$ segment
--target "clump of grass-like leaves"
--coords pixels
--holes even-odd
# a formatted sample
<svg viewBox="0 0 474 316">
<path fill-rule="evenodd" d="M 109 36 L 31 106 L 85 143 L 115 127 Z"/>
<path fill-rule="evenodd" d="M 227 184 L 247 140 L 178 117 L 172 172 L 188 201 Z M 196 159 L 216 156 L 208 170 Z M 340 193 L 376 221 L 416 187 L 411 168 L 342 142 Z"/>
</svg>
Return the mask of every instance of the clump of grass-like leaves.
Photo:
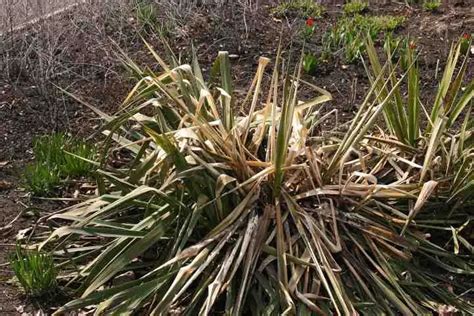
<svg viewBox="0 0 474 316">
<path fill-rule="evenodd" d="M 33 250 L 25 250 L 19 245 L 17 245 L 15 253 L 10 257 L 10 264 L 14 272 L 16 277 L 27 295 L 38 298 L 51 294 L 56 290 L 56 281 L 57 273 L 54 265 L 53 258 L 50 254 Z"/>
<path fill-rule="evenodd" d="M 327 57 L 334 53 L 341 52 L 346 62 L 352 63 L 359 58 L 361 53 L 365 51 L 365 40 L 368 34 L 374 41 L 381 32 L 389 33 L 400 27 L 405 22 L 405 17 L 401 16 L 384 15 L 378 16 L 366 16 L 359 14 L 355 14 L 355 16 L 346 16 L 340 19 L 324 36 L 323 40 L 324 52 Z"/>
<path fill-rule="evenodd" d="M 312 75 L 316 72 L 318 65 L 320 61 L 315 55 L 311 53 L 307 53 L 303 58 L 303 68 L 305 72 Z"/>
<path fill-rule="evenodd" d="M 238 99 L 234 93 L 228 54 L 220 51 L 215 67 L 219 72 L 221 82 L 212 86 L 206 83 L 196 60 L 189 64 L 169 66 L 152 50 L 163 71 L 160 75 L 141 69 L 128 59 L 129 66 L 142 77 L 115 116 L 106 116 L 104 153 L 127 149 L 134 158 L 126 167 L 114 168 L 102 161 L 99 195 L 53 216 L 54 222 L 65 220 L 71 224 L 56 229 L 41 246 L 55 251 L 59 263 L 81 297 L 64 305 L 57 314 L 94 305 L 97 313 L 124 314 L 135 312 L 154 315 L 180 312 L 187 315 L 223 313 L 235 315 L 244 314 L 392 314 L 419 315 L 435 311 L 444 303 L 468 312 L 474 308 L 463 296 L 471 285 L 468 276 L 473 274 L 473 263 L 469 260 L 472 248 L 464 233 L 472 201 L 466 200 L 463 190 L 472 178 L 472 160 L 464 162 L 458 154 L 471 152 L 472 124 L 463 124 L 461 129 L 441 129 L 436 124 L 424 133 L 426 141 L 413 146 L 382 126 L 376 126 L 377 118 L 389 108 L 401 81 L 394 76 L 387 79 L 382 75 L 390 66 L 383 66 L 355 117 L 346 127 L 322 134 L 317 127 L 333 113 L 321 115 L 321 106 L 332 98 L 327 91 L 300 80 L 301 63 L 293 74 L 283 73 L 278 53 L 268 91 L 263 89 L 264 74 L 270 60 L 262 57 L 246 98 Z M 297 92 L 302 84 L 314 89 L 314 98 L 299 101 Z M 117 282 L 117 275 L 132 271 L 135 278 L 124 283 Z M 249 109 L 244 116 L 237 115 L 237 107 Z M 464 278 L 465 283 L 449 279 L 450 274 Z M 446 111 L 441 111 L 439 120 L 447 123 Z"/>
<path fill-rule="evenodd" d="M 447 178 L 452 177 L 453 195 L 448 200 L 457 200 L 461 203 L 472 198 L 474 181 L 474 164 L 472 159 L 474 152 L 472 145 L 473 136 L 472 131 L 473 122 L 470 116 L 474 94 L 474 79 L 465 83 L 464 79 L 468 65 L 469 51 L 461 52 L 466 39 L 462 37 L 457 44 L 452 47 L 447 59 L 445 69 L 429 114 L 425 104 L 431 100 L 422 100 L 420 90 L 422 86 L 418 68 L 416 46 L 414 42 L 405 42 L 406 47 L 400 48 L 403 53 L 399 59 L 398 64 L 394 64 L 392 56 L 393 52 L 389 48 L 386 65 L 382 67 L 373 44 L 369 37 L 367 44 L 367 49 L 370 65 L 369 74 L 372 80 L 380 102 L 384 101 L 388 103 L 384 109 L 383 114 L 389 130 L 399 142 L 418 150 L 421 146 L 426 148 L 419 178 L 421 184 L 427 177 L 443 170 Z M 459 129 L 453 129 L 462 115 L 466 115 L 463 123 Z M 404 66 L 400 68 L 409 69 L 403 74 L 398 72 L 399 64 Z M 385 84 L 374 82 L 380 77 L 385 78 Z M 406 92 L 402 88 L 401 82 L 406 88 Z M 421 119 L 426 112 L 426 120 Z M 436 162 L 446 162 L 440 165 Z M 426 125 L 421 123 L 427 121 Z"/>
<path fill-rule="evenodd" d="M 320 17 L 324 13 L 325 9 L 322 5 L 312 0 L 284 0 L 272 9 L 272 14 L 278 17 L 286 17 L 290 16 L 303 18 L 314 17 Z"/>
<path fill-rule="evenodd" d="M 37 163 L 34 163 L 27 166 L 23 174 L 24 184 L 25 188 L 30 192 L 37 196 L 45 195 L 52 191 L 56 187 L 60 184 L 61 179 L 57 170 L 55 169 L 50 169 L 49 166 Z"/>
<path fill-rule="evenodd" d="M 439 0 L 425 0 L 423 3 L 423 8 L 427 11 L 436 12 L 439 8 L 441 5 L 441 1 Z"/>
<path fill-rule="evenodd" d="M 34 155 L 37 162 L 48 166 L 53 169 L 58 169 L 61 174 L 65 177 L 72 176 L 85 176 L 93 170 L 94 165 L 87 161 L 89 159 L 93 159 L 96 154 L 94 146 L 75 138 L 73 138 L 62 133 L 57 133 L 50 135 L 45 135 L 39 138 L 34 141 L 33 150 Z"/>
<path fill-rule="evenodd" d="M 365 12 L 368 8 L 368 2 L 367 2 L 360 0 L 354 0 L 344 4 L 343 9 L 345 14 L 351 15 Z"/>
<path fill-rule="evenodd" d="M 369 37 L 367 48 L 371 69 L 370 74 L 373 81 L 380 76 L 386 78 L 387 84 L 379 83 L 373 87 L 378 91 L 379 100 L 384 100 L 392 89 L 392 95 L 387 99 L 388 105 L 384 111 L 386 122 L 391 132 L 402 142 L 415 147 L 420 141 L 426 140 L 432 137 L 431 141 L 440 142 L 440 136 L 445 134 L 455 123 L 460 116 L 471 103 L 474 93 L 474 80 L 464 83 L 464 78 L 467 69 L 469 56 L 469 52 L 461 53 L 463 39 L 460 40 L 456 46 L 452 48 L 447 60 L 443 76 L 439 85 L 436 96 L 426 125 L 422 125 L 420 118 L 427 110 L 423 111 L 423 104 L 427 104 L 428 100 L 421 100 L 420 95 L 420 88 L 422 84 L 419 73 L 416 44 L 412 42 L 399 43 L 399 45 L 406 45 L 406 47 L 394 48 L 402 51 L 399 61 L 403 69 L 408 69 L 406 73 L 400 72 L 392 57 L 393 51 L 388 49 L 387 65 L 383 68 L 372 42 Z M 407 89 L 405 94 L 401 87 L 400 82 L 405 82 Z M 399 81 L 394 80 L 400 76 L 404 77 Z M 436 135 L 432 134 L 434 130 L 438 131 Z M 465 118 L 469 125 L 469 117 Z M 461 136 L 466 137 L 465 131 Z M 438 147 L 433 145 L 434 149 Z"/>
<path fill-rule="evenodd" d="M 138 22 L 143 28 L 148 29 L 153 29 L 158 23 L 158 16 L 156 10 L 156 5 L 152 2 L 141 0 L 140 0 L 136 2 L 136 10 L 137 20 Z"/>
<path fill-rule="evenodd" d="M 74 177 L 87 176 L 96 167 L 89 161 L 94 159 L 96 155 L 96 151 L 95 147 L 87 143 L 73 138 L 61 133 L 57 133 L 50 135 L 45 135 L 34 140 L 33 151 L 35 158 L 35 162 L 27 167 L 24 174 L 24 181 L 26 189 L 36 195 L 43 195 L 47 194 L 60 184 L 61 180 L 70 177 Z"/>
</svg>

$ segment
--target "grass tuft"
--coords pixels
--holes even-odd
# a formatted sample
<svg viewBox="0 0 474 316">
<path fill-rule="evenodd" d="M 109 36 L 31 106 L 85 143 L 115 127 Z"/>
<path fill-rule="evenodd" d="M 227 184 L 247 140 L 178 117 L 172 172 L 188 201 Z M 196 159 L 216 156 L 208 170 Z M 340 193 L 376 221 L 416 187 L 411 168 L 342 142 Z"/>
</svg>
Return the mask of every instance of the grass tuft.
<svg viewBox="0 0 474 316">
<path fill-rule="evenodd" d="M 61 133 L 42 136 L 34 140 L 33 145 L 33 151 L 35 158 L 35 162 L 27 167 L 23 176 L 25 185 L 28 191 L 36 195 L 43 195 L 47 194 L 59 184 L 61 180 L 70 177 L 76 177 L 87 176 L 93 171 L 95 167 L 89 160 L 93 160 L 97 155 L 95 147 L 85 142 L 73 138 Z"/>
<path fill-rule="evenodd" d="M 287 0 L 282 2 L 272 9 L 272 14 L 277 17 L 298 17 L 302 18 L 315 17 L 321 17 L 325 10 L 323 6 L 319 4 L 312 0 L 293 0 L 287 1 Z"/>
<path fill-rule="evenodd" d="M 10 264 L 14 272 L 16 277 L 27 295 L 38 298 L 53 294 L 56 289 L 57 284 L 56 282 L 57 272 L 51 255 L 35 250 L 25 250 L 19 245 L 17 245 L 15 253 L 10 257 Z"/>
<path fill-rule="evenodd" d="M 156 10 L 156 5 L 145 0 L 141 0 L 136 2 L 136 10 L 137 20 L 140 26 L 146 30 L 153 30 L 158 24 L 158 16 Z"/>
<path fill-rule="evenodd" d="M 345 61 L 349 63 L 356 61 L 359 57 L 361 52 L 365 51 L 365 39 L 368 34 L 373 40 L 382 32 L 391 32 L 397 29 L 404 23 L 405 19 L 403 16 L 393 16 L 389 15 L 379 16 L 364 16 L 357 14 L 353 17 L 345 17 L 339 20 L 325 35 L 323 39 L 324 55 L 331 55 L 330 52 L 336 52 L 341 50 Z"/>
<path fill-rule="evenodd" d="M 438 10 L 441 5 L 441 1 L 439 0 L 425 0 L 423 4 L 423 8 L 427 11 L 434 12 L 438 11 Z"/>
<path fill-rule="evenodd" d="M 311 53 L 306 53 L 303 59 L 303 68 L 305 72 L 311 75 L 315 74 L 316 71 L 319 63 L 319 61 L 318 57 Z"/>
<path fill-rule="evenodd" d="M 51 169 L 49 166 L 37 163 L 34 163 L 28 166 L 27 166 L 23 175 L 24 181 L 24 185 L 27 190 L 37 196 L 43 196 L 47 195 L 57 187 L 60 183 L 61 179 L 59 173 L 57 169 Z"/>
<path fill-rule="evenodd" d="M 354 0 L 344 4 L 344 5 L 343 9 L 345 14 L 350 15 L 359 14 L 364 12 L 368 10 L 368 2 L 363 1 L 359 0 Z"/>
</svg>

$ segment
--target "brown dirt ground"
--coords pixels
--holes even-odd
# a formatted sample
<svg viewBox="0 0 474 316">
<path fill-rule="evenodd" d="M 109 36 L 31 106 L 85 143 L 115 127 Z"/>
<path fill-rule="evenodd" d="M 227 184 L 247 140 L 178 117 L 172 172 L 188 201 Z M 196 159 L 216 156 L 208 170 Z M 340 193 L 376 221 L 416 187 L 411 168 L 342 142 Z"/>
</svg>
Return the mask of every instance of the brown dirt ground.
<svg viewBox="0 0 474 316">
<path fill-rule="evenodd" d="M 6 281 L 12 276 L 7 264 L 17 230 L 33 225 L 35 218 L 22 216 L 9 227 L 1 228 L 8 224 L 27 207 L 35 207 L 43 213 L 63 207 L 65 202 L 51 202 L 32 199 L 20 188 L 21 169 L 32 159 L 31 143 L 34 136 L 61 130 L 65 130 L 77 135 L 90 135 L 98 123 L 90 111 L 56 91 L 49 98 L 45 98 L 31 80 L 20 73 L 21 80 L 12 83 L 11 78 L 5 78 L 0 74 L 0 182 L 4 182 L 0 189 L 0 315 L 21 315 L 23 305 L 26 312 L 35 309 L 14 286 L 8 285 Z M 212 13 L 212 8 L 204 8 L 189 19 L 175 32 L 170 40 L 172 47 L 185 56 L 189 55 L 191 39 L 197 48 L 200 61 L 204 68 L 209 68 L 218 50 L 225 50 L 239 56 L 232 60 L 235 80 L 238 89 L 244 89 L 250 82 L 260 56 L 275 57 L 278 39 L 283 32 L 283 45 L 287 55 L 290 44 L 287 40 L 294 31 L 294 26 L 304 23 L 302 19 L 290 20 L 276 20 L 269 15 L 269 1 L 263 1 L 262 7 L 256 13 L 245 15 L 245 24 L 242 11 L 236 6 L 233 11 L 229 8 L 217 14 Z M 442 62 L 449 50 L 450 42 L 464 32 L 474 32 L 474 13 L 468 1 L 443 6 L 441 12 L 435 14 L 425 12 L 419 8 L 410 9 L 403 4 L 393 4 L 381 6 L 371 5 L 371 13 L 387 13 L 408 16 L 405 26 L 395 33 L 414 37 L 421 52 L 420 65 L 424 83 L 422 96 L 424 100 L 433 100 L 437 82 L 435 71 L 438 57 L 440 60 L 440 71 L 442 71 Z M 58 86 L 65 87 L 88 102 L 107 112 L 112 112 L 124 97 L 132 84 L 126 77 L 116 58 L 110 53 L 111 45 L 98 46 L 86 32 L 74 33 L 74 40 L 65 57 L 65 62 L 76 67 L 73 74 L 59 75 L 51 80 Z M 325 106 L 327 111 L 337 108 L 340 120 L 346 119 L 353 114 L 368 88 L 369 84 L 361 64 L 345 65 L 337 61 L 323 66 L 314 77 L 307 76 L 303 78 L 333 93 L 334 101 Z M 131 33 L 129 38 L 119 40 L 119 45 L 141 64 L 150 62 L 150 57 L 146 53 L 138 37 Z M 320 36 L 340 15 L 340 6 L 329 6 L 326 17 L 317 21 L 316 37 L 309 45 L 310 49 L 319 49 Z M 109 26 L 104 32 L 114 39 L 114 26 Z M 298 53 L 302 43 L 296 40 L 291 48 Z M 474 71 L 471 57 L 468 78 L 472 80 Z M 160 50 L 160 45 L 152 35 L 148 40 Z M 66 23 L 67 17 L 54 23 Z"/>
</svg>

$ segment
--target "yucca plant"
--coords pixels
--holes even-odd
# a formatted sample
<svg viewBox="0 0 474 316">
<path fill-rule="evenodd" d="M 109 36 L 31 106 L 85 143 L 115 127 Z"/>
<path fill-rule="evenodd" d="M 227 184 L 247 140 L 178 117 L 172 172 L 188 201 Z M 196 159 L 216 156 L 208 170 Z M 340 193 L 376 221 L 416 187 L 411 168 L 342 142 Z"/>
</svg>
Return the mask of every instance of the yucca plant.
<svg viewBox="0 0 474 316">
<path fill-rule="evenodd" d="M 471 286 L 468 276 L 473 275 L 472 248 L 464 234 L 470 204 L 458 198 L 457 192 L 466 185 L 472 169 L 457 166 L 458 176 L 437 167 L 423 178 L 422 155 L 434 146 L 427 145 L 414 149 L 374 125 L 378 117 L 389 104 L 398 84 L 381 101 L 377 88 L 391 83 L 379 75 L 357 114 L 342 134 L 340 129 L 321 134 L 316 127 L 332 114 L 320 115 L 321 105 L 332 98 L 327 91 L 300 80 L 301 62 L 292 74 L 283 73 L 281 57 L 277 56 L 268 90 L 263 91 L 264 74 L 270 60 L 262 57 L 246 98 L 239 99 L 233 90 L 228 54 L 220 51 L 214 69 L 219 69 L 220 83 L 207 84 L 196 60 L 189 64 L 169 66 L 152 50 L 163 71 L 159 74 L 141 69 L 127 58 L 128 64 L 141 78 L 116 115 L 108 116 L 91 106 L 106 121 L 103 164 L 99 171 L 99 195 L 54 215 L 51 219 L 69 221 L 70 225 L 57 228 L 41 245 L 55 252 L 64 274 L 70 276 L 69 286 L 76 289 L 79 297 L 63 306 L 56 314 L 95 305 L 97 314 L 126 314 L 137 312 L 153 315 L 176 313 L 189 315 L 202 314 L 301 314 L 426 314 L 446 303 L 466 312 L 474 311 L 463 295 Z M 107 154 L 118 149 L 129 151 L 133 158 L 130 163 L 118 169 L 106 164 Z M 298 100 L 299 85 L 307 85 L 314 90 L 314 99 Z M 117 276 L 131 270 L 135 279 L 120 283 Z M 457 150 L 466 142 L 457 137 L 452 139 Z M 249 109 L 244 116 L 236 115 L 238 108 Z M 464 278 L 465 282 L 456 282 L 457 274 Z"/>
<path fill-rule="evenodd" d="M 369 37 L 366 45 L 370 64 L 369 75 L 373 81 L 381 75 L 389 82 L 386 84 L 378 83 L 376 89 L 380 100 L 385 99 L 391 89 L 395 89 L 384 112 L 386 121 L 390 130 L 400 141 L 415 147 L 421 136 L 428 137 L 437 126 L 443 125 L 439 132 L 440 136 L 452 126 L 467 106 L 470 106 L 474 93 L 474 79 L 467 83 L 466 88 L 461 90 L 468 63 L 469 52 L 461 53 L 463 38 L 452 47 L 447 60 L 445 69 L 437 91 L 436 97 L 432 105 L 428 108 L 423 109 L 423 104 L 427 107 L 430 100 L 421 100 L 420 95 L 421 80 L 419 74 L 416 45 L 413 41 L 405 41 L 406 47 L 399 48 L 403 53 L 399 61 L 408 70 L 404 77 L 407 89 L 406 98 L 404 98 L 402 88 L 397 80 L 401 74 L 397 65 L 392 62 L 392 51 L 387 49 L 389 64 L 383 69 L 372 42 Z M 431 114 L 426 118 L 427 124 L 421 124 L 421 115 L 428 112 L 431 107 Z"/>
<path fill-rule="evenodd" d="M 460 192 L 466 192 L 465 201 L 472 196 L 472 187 L 474 178 L 473 169 L 473 151 L 472 146 L 465 146 L 465 142 L 472 138 L 472 119 L 468 114 L 465 118 L 464 128 L 460 130 L 455 128 L 458 118 L 464 113 L 470 113 L 474 94 L 474 80 L 465 83 L 464 78 L 468 64 L 469 52 L 462 53 L 463 38 L 453 45 L 447 59 L 445 69 L 432 105 L 427 107 L 428 102 L 420 99 L 420 79 L 416 53 L 416 45 L 412 42 L 408 43 L 399 62 L 408 68 L 405 78 L 407 90 L 405 99 L 402 89 L 396 79 L 398 75 L 396 71 L 397 67 L 392 62 L 390 51 L 388 57 L 388 67 L 383 71 L 372 42 L 368 38 L 368 54 L 371 67 L 372 78 L 382 76 L 391 81 L 386 85 L 376 84 L 377 92 L 381 101 L 392 90 L 394 91 L 384 112 L 386 122 L 390 132 L 401 142 L 417 150 L 420 146 L 428 148 L 423 153 L 424 157 L 419 182 L 423 181 L 432 170 L 434 159 L 440 159 L 440 168 L 448 168 L 445 172 L 446 176 L 462 173 L 465 186 L 459 188 Z M 456 170 L 457 164 L 461 168 Z M 428 115 L 430 107 L 432 112 Z M 463 83 L 467 86 L 462 88 Z M 467 126 L 471 126 L 470 130 Z"/>
<path fill-rule="evenodd" d="M 46 295 L 50 295 L 56 290 L 56 279 L 57 275 L 52 256 L 47 253 L 43 253 L 36 250 L 24 250 L 21 245 L 17 245 L 15 253 L 10 257 L 10 264 L 14 272 L 16 277 L 23 288 L 26 294 L 32 297 L 43 297 Z"/>
</svg>

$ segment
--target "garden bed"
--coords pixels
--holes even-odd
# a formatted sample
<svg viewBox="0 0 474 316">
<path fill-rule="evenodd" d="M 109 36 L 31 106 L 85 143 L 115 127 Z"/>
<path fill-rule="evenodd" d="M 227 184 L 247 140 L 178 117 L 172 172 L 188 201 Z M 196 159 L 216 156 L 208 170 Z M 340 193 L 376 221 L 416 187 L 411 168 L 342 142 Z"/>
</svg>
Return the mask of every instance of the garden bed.
<svg viewBox="0 0 474 316">
<path fill-rule="evenodd" d="M 108 114 L 117 110 L 133 83 L 115 55 L 116 47 L 109 40 L 110 36 L 134 60 L 141 64 L 151 64 L 152 60 L 135 30 L 139 31 L 159 51 L 165 50 L 156 36 L 143 30 L 135 11 L 131 10 L 116 24 L 107 21 L 101 25 L 100 35 L 95 34 L 95 25 L 77 21 L 77 28 L 67 28 L 60 40 L 68 45 L 58 45 L 60 59 L 52 61 L 52 70 L 40 80 L 21 65 L 3 63 L 0 78 L 0 222 L 2 243 L 0 249 L 0 314 L 15 314 L 36 310 L 15 286 L 8 285 L 5 281 L 13 276 L 7 264 L 9 254 L 13 249 L 18 231 L 32 226 L 38 217 L 72 204 L 79 182 L 58 190 L 55 195 L 63 200 L 48 200 L 32 198 L 22 188 L 22 172 L 32 158 L 32 141 L 37 136 L 63 130 L 77 136 L 95 140 L 98 121 L 91 111 L 56 89 L 52 84 L 63 88 Z M 163 32 L 175 52 L 183 53 L 184 58 L 191 56 L 191 41 L 197 49 L 198 58 L 203 68 L 210 69 L 218 51 L 224 50 L 230 53 L 237 93 L 246 90 L 254 75 L 260 56 L 275 58 L 280 36 L 285 58 L 292 51 L 294 56 L 299 56 L 303 43 L 299 34 L 306 20 L 304 16 L 275 16 L 271 13 L 275 5 L 272 1 L 262 1 L 257 9 L 244 8 L 238 5 L 229 6 L 223 9 L 210 6 L 202 8 L 177 23 L 167 23 L 165 14 L 157 19 L 163 23 Z M 474 12 L 467 1 L 451 5 L 442 5 L 439 12 L 427 12 L 418 5 L 409 7 L 404 4 L 370 5 L 368 15 L 378 14 L 403 16 L 407 19 L 394 34 L 411 36 L 420 52 L 419 62 L 423 85 L 422 99 L 433 100 L 452 41 L 458 39 L 460 35 L 474 30 Z M 329 91 L 334 98 L 323 107 L 323 114 L 337 109 L 337 121 L 332 117 L 320 127 L 324 130 L 351 119 L 371 86 L 361 62 L 348 63 L 336 56 L 331 62 L 321 64 L 313 75 L 304 74 L 303 79 Z M 324 18 L 316 18 L 314 36 L 307 42 L 306 49 L 320 53 L 323 34 L 340 19 L 343 10 L 340 5 L 327 6 Z M 68 25 L 70 18 L 65 16 L 51 22 L 56 29 Z M 474 73 L 473 57 L 468 62 L 466 78 L 472 80 Z M 23 53 L 15 51 L 14 42 L 8 56 Z M 302 97 L 309 97 L 311 92 L 302 90 Z M 29 56 L 31 65 L 37 61 L 35 56 Z M 20 216 L 13 221 L 22 211 L 31 216 Z M 3 61 L 14 60 L 3 57 Z"/>
</svg>

